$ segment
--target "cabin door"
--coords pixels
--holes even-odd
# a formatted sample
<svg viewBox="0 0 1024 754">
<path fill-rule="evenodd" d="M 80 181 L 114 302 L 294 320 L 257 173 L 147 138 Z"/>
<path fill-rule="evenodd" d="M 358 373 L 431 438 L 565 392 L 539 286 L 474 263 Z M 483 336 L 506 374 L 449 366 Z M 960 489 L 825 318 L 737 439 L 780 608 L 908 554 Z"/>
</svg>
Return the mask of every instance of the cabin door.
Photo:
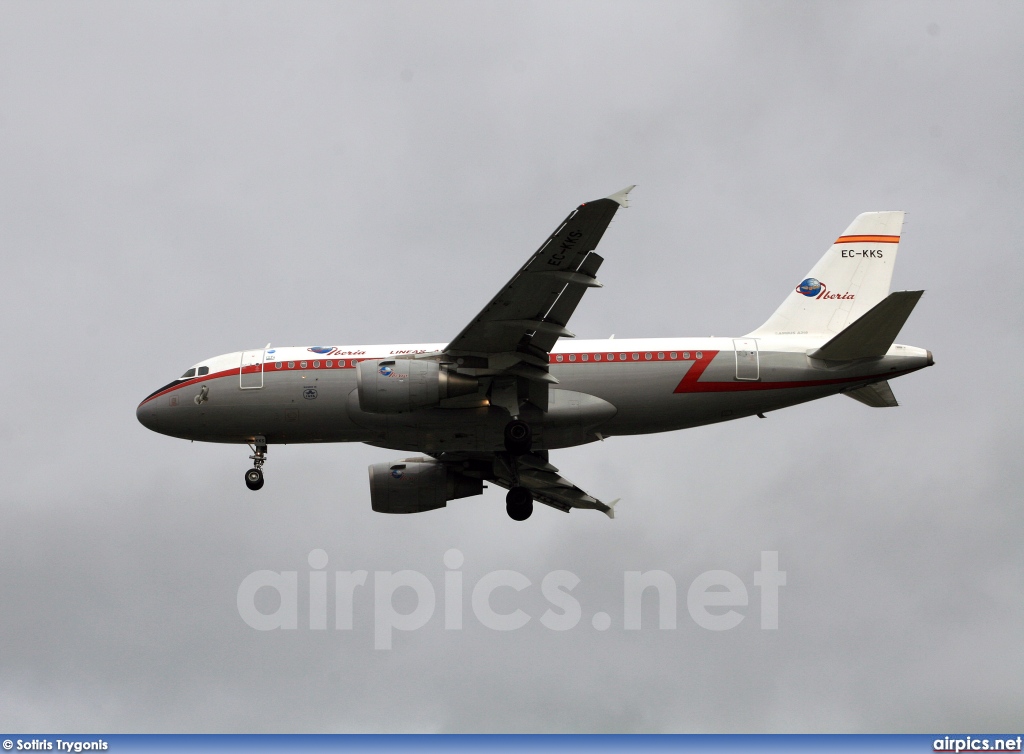
<svg viewBox="0 0 1024 754">
<path fill-rule="evenodd" d="M 735 375 L 737 380 L 744 380 L 755 381 L 759 379 L 759 357 L 757 347 L 757 341 L 753 339 L 733 339 L 734 344 L 736 371 Z"/>
<path fill-rule="evenodd" d="M 263 350 L 243 352 L 241 357 L 240 384 L 240 389 L 257 389 L 263 387 L 263 374 L 264 354 Z"/>
</svg>

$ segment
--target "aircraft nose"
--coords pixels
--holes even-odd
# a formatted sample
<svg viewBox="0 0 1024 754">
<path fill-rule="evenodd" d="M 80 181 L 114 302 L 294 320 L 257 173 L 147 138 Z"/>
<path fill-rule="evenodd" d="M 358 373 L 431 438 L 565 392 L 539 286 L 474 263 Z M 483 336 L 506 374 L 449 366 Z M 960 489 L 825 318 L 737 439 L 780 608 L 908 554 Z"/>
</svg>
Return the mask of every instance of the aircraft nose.
<svg viewBox="0 0 1024 754">
<path fill-rule="evenodd" d="M 140 404 L 137 408 L 136 415 L 139 422 L 148 429 L 155 431 L 159 431 L 158 426 L 158 420 L 156 402 L 147 399 Z"/>
</svg>

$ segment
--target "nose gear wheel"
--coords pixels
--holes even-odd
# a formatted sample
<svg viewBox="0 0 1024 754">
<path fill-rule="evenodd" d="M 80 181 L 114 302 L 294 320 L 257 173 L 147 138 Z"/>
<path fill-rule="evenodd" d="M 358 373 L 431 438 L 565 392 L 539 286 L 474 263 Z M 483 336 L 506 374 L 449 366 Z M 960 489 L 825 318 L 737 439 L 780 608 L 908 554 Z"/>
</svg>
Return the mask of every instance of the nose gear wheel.
<svg viewBox="0 0 1024 754">
<path fill-rule="evenodd" d="M 265 438 L 261 436 L 256 436 L 254 443 L 249 446 L 254 451 L 250 458 L 253 462 L 253 468 L 249 470 L 245 473 L 245 481 L 247 488 L 254 491 L 261 489 L 264 484 L 264 476 L 262 471 L 262 467 L 266 461 L 267 451 L 267 446 Z"/>
<path fill-rule="evenodd" d="M 246 486 L 251 490 L 259 490 L 264 485 L 264 479 L 262 471 L 259 469 L 254 468 L 249 470 L 245 473 L 245 478 Z"/>
</svg>

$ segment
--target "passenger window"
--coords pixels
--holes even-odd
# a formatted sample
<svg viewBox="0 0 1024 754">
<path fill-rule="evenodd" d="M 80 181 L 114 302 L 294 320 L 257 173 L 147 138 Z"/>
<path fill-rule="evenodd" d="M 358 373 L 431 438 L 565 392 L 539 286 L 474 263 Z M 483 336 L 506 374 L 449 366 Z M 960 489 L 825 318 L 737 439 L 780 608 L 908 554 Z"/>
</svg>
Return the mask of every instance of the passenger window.
<svg viewBox="0 0 1024 754">
<path fill-rule="evenodd" d="M 209 374 L 209 366 L 203 366 L 198 368 L 197 376 L 205 376 Z"/>
<path fill-rule="evenodd" d="M 324 363 L 326 363 L 326 367 L 329 368 L 333 367 L 333 362 L 332 360 L 328 360 Z"/>
<path fill-rule="evenodd" d="M 302 361 L 301 363 L 300 361 L 300 368 L 305 369 L 307 368 L 307 363 L 306 361 Z"/>
<path fill-rule="evenodd" d="M 288 368 L 290 369 L 294 369 L 295 365 L 295 362 L 291 361 L 289 361 L 288 364 Z"/>
<path fill-rule="evenodd" d="M 275 368 L 278 369 L 282 369 L 283 367 L 283 362 L 276 362 L 276 364 Z"/>
<path fill-rule="evenodd" d="M 576 356 L 575 354 L 571 354 L 570 356 L 569 354 L 569 361 L 571 362 L 575 362 L 576 360 Z"/>
<path fill-rule="evenodd" d="M 195 368 L 191 368 L 178 379 L 186 379 L 194 377 L 196 372 Z"/>
<path fill-rule="evenodd" d="M 318 361 L 314 361 L 313 364 L 313 368 L 319 368 L 320 366 L 320 362 Z"/>
</svg>

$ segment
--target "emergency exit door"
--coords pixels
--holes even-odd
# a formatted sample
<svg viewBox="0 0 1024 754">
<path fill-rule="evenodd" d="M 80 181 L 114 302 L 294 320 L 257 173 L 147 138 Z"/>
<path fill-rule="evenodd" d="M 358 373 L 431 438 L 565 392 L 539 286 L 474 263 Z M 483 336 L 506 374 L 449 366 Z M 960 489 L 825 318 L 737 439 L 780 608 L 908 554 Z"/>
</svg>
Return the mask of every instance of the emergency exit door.
<svg viewBox="0 0 1024 754">
<path fill-rule="evenodd" d="M 759 379 L 759 359 L 756 339 L 733 339 L 734 346 L 736 370 L 735 374 L 737 380 L 746 380 L 755 381 Z"/>
</svg>

